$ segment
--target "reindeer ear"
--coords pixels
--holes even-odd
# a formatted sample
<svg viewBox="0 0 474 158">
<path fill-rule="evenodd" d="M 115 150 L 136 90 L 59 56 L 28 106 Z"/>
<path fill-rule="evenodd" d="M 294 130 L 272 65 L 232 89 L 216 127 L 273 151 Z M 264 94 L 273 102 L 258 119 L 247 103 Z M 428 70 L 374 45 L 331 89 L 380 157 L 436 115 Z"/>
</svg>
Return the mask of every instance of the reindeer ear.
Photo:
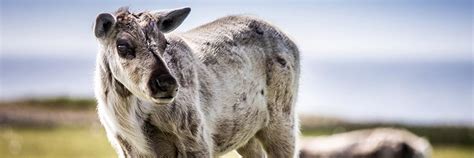
<svg viewBox="0 0 474 158">
<path fill-rule="evenodd" d="M 161 32 L 166 33 L 172 31 L 178 27 L 184 20 L 189 14 L 191 10 L 189 7 L 185 7 L 185 8 L 174 9 L 165 11 L 161 11 L 155 12 L 153 13 L 158 20 L 158 27 Z"/>
<path fill-rule="evenodd" d="M 98 38 L 102 38 L 106 36 L 111 30 L 116 21 L 114 16 L 109 13 L 102 13 L 97 16 L 94 28 L 95 36 Z"/>
</svg>

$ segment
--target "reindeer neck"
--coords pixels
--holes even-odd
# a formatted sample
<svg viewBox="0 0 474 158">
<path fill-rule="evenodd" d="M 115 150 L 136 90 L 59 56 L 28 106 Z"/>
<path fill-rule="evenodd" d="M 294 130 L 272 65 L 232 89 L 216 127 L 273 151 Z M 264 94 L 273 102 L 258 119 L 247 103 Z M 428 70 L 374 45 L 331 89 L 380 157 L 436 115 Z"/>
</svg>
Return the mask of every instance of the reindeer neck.
<svg viewBox="0 0 474 158">
<path fill-rule="evenodd" d="M 129 153 L 141 153 L 138 155 L 150 155 L 151 153 L 145 136 L 142 128 L 145 117 L 143 116 L 145 107 L 141 105 L 141 101 L 129 91 L 119 82 L 112 76 L 107 60 L 104 60 L 97 65 L 99 79 L 98 83 L 99 88 L 96 88 L 96 94 L 98 97 L 99 105 L 98 109 L 101 121 L 106 127 L 107 132 L 115 137 L 119 146 L 124 152 L 124 154 Z"/>
</svg>

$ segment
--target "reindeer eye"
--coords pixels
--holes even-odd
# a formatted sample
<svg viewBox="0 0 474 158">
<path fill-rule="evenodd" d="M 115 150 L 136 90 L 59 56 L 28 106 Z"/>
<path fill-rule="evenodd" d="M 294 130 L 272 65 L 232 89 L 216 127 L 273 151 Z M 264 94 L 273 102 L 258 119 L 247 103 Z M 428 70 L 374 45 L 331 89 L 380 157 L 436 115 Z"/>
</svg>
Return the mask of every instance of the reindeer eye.
<svg viewBox="0 0 474 158">
<path fill-rule="evenodd" d="M 131 44 L 129 44 L 128 40 L 120 39 L 118 40 L 117 41 L 117 51 L 119 56 L 123 58 L 129 59 L 133 59 L 135 56 L 135 51 L 134 47 L 131 46 Z"/>
</svg>

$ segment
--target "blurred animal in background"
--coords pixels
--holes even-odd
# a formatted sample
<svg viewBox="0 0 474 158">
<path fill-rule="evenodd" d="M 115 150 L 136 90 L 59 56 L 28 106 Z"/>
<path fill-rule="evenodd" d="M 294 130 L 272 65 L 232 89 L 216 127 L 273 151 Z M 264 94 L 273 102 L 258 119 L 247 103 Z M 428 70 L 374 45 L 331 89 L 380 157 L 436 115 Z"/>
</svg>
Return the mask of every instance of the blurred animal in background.
<svg viewBox="0 0 474 158">
<path fill-rule="evenodd" d="M 108 139 L 121 157 L 215 157 L 236 149 L 243 157 L 260 157 L 264 156 L 281 158 L 296 157 L 297 152 L 295 145 L 299 130 L 294 106 L 297 92 L 300 68 L 298 47 L 284 33 L 265 21 L 249 16 L 227 16 L 183 33 L 167 34 L 179 26 L 190 13 L 190 8 L 132 13 L 126 8 L 121 8 L 115 13 L 102 13 L 97 16 L 94 31 L 101 48 L 97 57 L 95 94 L 98 101 L 98 113 L 101 121 L 107 132 Z"/>
<path fill-rule="evenodd" d="M 429 142 L 425 139 L 417 136 L 405 130 L 386 128 L 378 128 L 374 129 L 360 130 L 328 136 L 322 136 L 309 139 L 302 142 L 302 147 L 300 155 L 301 158 L 427 158 L 431 157 L 432 148 Z"/>
</svg>

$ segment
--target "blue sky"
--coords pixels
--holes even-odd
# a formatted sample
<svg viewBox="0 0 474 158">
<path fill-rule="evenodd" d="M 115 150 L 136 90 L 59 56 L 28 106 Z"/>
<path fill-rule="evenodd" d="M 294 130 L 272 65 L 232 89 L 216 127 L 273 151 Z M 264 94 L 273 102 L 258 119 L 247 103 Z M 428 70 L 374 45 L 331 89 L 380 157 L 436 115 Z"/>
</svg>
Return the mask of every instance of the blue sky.
<svg viewBox="0 0 474 158">
<path fill-rule="evenodd" d="M 305 56 L 310 57 L 334 59 L 398 59 L 443 60 L 470 60 L 472 50 L 472 2 L 468 0 L 392 0 L 384 1 L 368 0 L 356 1 L 352 0 L 346 1 L 339 0 L 333 1 L 326 0 L 306 1 L 225 1 L 154 1 L 150 0 L 128 1 L 104 1 L 82 0 L 78 1 L 30 0 L 2 0 L 1 28 L 2 38 L 2 54 L 18 56 L 27 55 L 47 55 L 88 57 L 94 55 L 96 48 L 96 43 L 92 33 L 91 27 L 96 15 L 101 12 L 110 12 L 121 6 L 129 5 L 133 11 L 164 9 L 185 6 L 189 6 L 193 9 L 189 17 L 178 31 L 184 31 L 225 15 L 246 13 L 257 15 L 277 25 L 290 35 L 296 40 Z"/>
</svg>

